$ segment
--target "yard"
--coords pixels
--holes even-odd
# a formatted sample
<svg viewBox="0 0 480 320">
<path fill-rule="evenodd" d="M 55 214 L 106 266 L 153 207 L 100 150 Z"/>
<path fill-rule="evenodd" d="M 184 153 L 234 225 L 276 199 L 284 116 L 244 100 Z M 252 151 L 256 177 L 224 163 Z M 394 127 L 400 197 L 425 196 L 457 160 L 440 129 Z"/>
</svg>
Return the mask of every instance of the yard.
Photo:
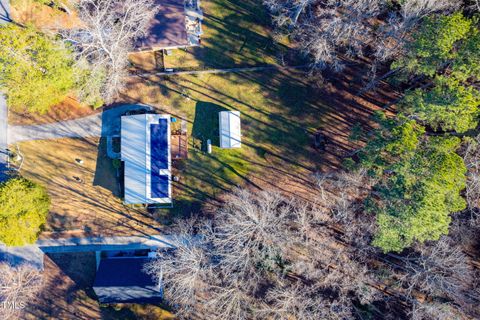
<svg viewBox="0 0 480 320">
<path fill-rule="evenodd" d="M 205 0 L 200 3 L 204 14 L 202 39 L 201 46 L 182 49 L 172 50 L 172 54 L 164 56 L 164 68 L 187 69 L 226 68 L 257 65 L 274 64 L 278 65 L 291 62 L 292 58 L 287 38 L 274 38 L 270 25 L 270 18 L 261 1 L 249 0 L 242 1 L 222 0 Z M 131 61 L 144 70 L 153 70 L 159 66 L 159 56 L 151 52 L 132 54 Z"/>
<path fill-rule="evenodd" d="M 172 217 L 199 211 L 202 205 L 215 204 L 221 194 L 238 185 L 248 185 L 260 188 L 269 185 L 279 186 L 288 193 L 303 186 L 310 175 L 319 168 L 320 153 L 312 147 L 314 133 L 322 124 L 325 107 L 303 71 L 266 71 L 250 73 L 197 75 L 168 77 L 131 77 L 126 79 L 127 89 L 122 93 L 117 103 L 143 103 L 153 105 L 159 112 L 166 112 L 189 123 L 189 159 L 174 164 L 175 174 L 180 180 L 173 185 L 174 207 L 173 211 L 161 210 L 156 216 L 139 209 L 125 207 L 119 198 L 118 181 L 111 164 L 104 154 L 104 145 L 97 140 L 66 139 L 50 141 L 36 141 L 21 143 L 20 148 L 26 158 L 21 172 L 26 176 L 47 185 L 52 198 L 52 208 L 46 231 L 51 232 L 69 231 L 96 234 L 157 232 L 156 219 L 162 224 L 170 222 Z M 260 2 L 251 0 L 240 2 L 225 0 L 206 0 L 201 2 L 204 13 L 202 46 L 187 51 L 175 50 L 174 55 L 166 57 L 166 65 L 186 68 L 223 67 L 280 64 L 289 52 L 287 40 L 274 40 L 270 27 L 270 18 Z M 240 110 L 242 114 L 243 147 L 239 150 L 222 150 L 218 148 L 218 111 L 226 109 Z M 48 114 L 42 116 L 11 113 L 10 124 L 45 123 L 84 116 L 95 112 L 72 101 L 53 107 Z M 37 14 L 44 14 L 35 7 L 29 11 L 26 0 L 18 0 L 17 15 L 23 14 L 26 20 L 37 19 Z M 130 57 L 136 64 L 155 68 L 154 53 L 144 53 Z M 213 139 L 213 154 L 206 154 L 205 149 L 206 139 Z M 85 161 L 81 166 L 74 161 L 79 156 Z M 82 182 L 76 182 L 74 177 L 79 177 Z M 54 21 L 58 16 L 52 15 Z"/>
<path fill-rule="evenodd" d="M 202 9 L 204 13 L 202 42 L 200 47 L 191 48 L 186 51 L 176 50 L 173 55 L 165 57 L 165 68 L 176 67 L 187 68 L 191 67 L 214 68 L 269 64 L 280 64 L 286 57 L 288 49 L 288 39 L 274 39 L 270 26 L 271 22 L 268 14 L 261 1 L 249 0 L 242 1 L 226 0 L 208 0 L 202 2 Z"/>
<path fill-rule="evenodd" d="M 274 187 L 289 193 L 308 189 L 311 175 L 315 172 L 337 166 L 341 157 L 346 155 L 353 146 L 348 140 L 349 131 L 355 120 L 367 119 L 375 107 L 374 100 L 358 97 L 352 100 L 355 88 L 351 82 L 349 86 L 343 86 L 350 80 L 348 75 L 337 81 L 338 86 L 333 88 L 318 88 L 309 81 L 306 73 L 300 70 L 284 71 L 190 75 L 168 77 L 130 77 L 118 103 L 142 103 L 154 106 L 158 113 L 166 113 L 188 122 L 189 144 L 189 159 L 175 161 L 173 174 L 180 180 L 173 183 L 174 209 L 164 209 L 152 214 L 142 209 L 123 206 L 112 161 L 106 158 L 103 140 L 93 139 L 66 139 L 20 143 L 20 148 L 26 158 L 22 171 L 24 175 L 46 185 L 52 197 L 52 208 L 46 231 L 68 231 L 95 234 L 113 234 L 158 233 L 162 226 L 171 222 L 175 216 L 186 216 L 217 204 L 222 194 L 236 186 L 247 186 L 255 188 Z M 227 150 L 218 148 L 218 112 L 222 110 L 240 110 L 242 121 L 243 145 L 241 149 Z M 328 141 L 325 152 L 313 148 L 314 135 L 320 129 Z M 213 154 L 206 153 L 206 139 L 211 139 L 213 143 Z M 81 166 L 75 162 L 76 157 L 85 161 Z M 79 177 L 82 182 L 76 182 L 74 177 Z"/>
<path fill-rule="evenodd" d="M 122 102 L 130 102 L 150 104 L 156 108 L 158 113 L 168 113 L 188 122 L 189 142 L 189 159 L 174 162 L 174 174 L 180 178 L 173 186 L 174 210 L 161 210 L 154 215 L 143 209 L 129 207 L 122 204 L 119 181 L 111 160 L 106 157 L 104 139 L 63 139 L 25 142 L 18 145 L 25 158 L 21 173 L 27 177 L 46 185 L 52 198 L 52 208 L 44 236 L 49 236 L 50 232 L 63 232 L 93 234 L 118 234 L 159 233 L 162 225 L 169 222 L 176 215 L 187 215 L 199 211 L 202 205 L 215 204 L 221 194 L 236 186 L 246 185 L 260 188 L 271 185 L 279 187 L 289 193 L 305 184 L 309 176 L 318 169 L 320 153 L 312 147 L 313 133 L 321 124 L 325 109 L 320 100 L 316 99 L 303 72 L 288 72 L 273 71 L 260 73 L 186 76 L 170 78 L 130 79 L 127 90 L 122 94 Z M 242 114 L 243 145 L 241 149 L 227 150 L 218 148 L 218 112 L 226 109 L 239 110 Z M 213 141 L 213 154 L 205 153 L 207 138 Z M 83 163 L 78 163 L 75 159 L 81 159 Z"/>
<path fill-rule="evenodd" d="M 189 159 L 173 165 L 178 169 L 173 173 L 181 179 L 174 185 L 175 213 L 188 214 L 199 210 L 201 205 L 207 202 L 215 203 L 219 195 L 237 185 L 247 185 L 260 188 L 271 185 L 281 188 L 288 193 L 297 187 L 305 184 L 309 176 L 319 168 L 321 154 L 313 148 L 313 134 L 322 123 L 322 116 L 326 110 L 321 101 L 315 98 L 315 94 L 303 72 L 272 71 L 267 72 L 213 75 L 179 76 L 172 77 L 130 78 L 127 91 L 122 94 L 122 99 L 131 102 L 139 102 L 156 106 L 158 114 L 164 112 L 188 121 L 189 141 Z M 243 144 L 241 149 L 226 150 L 218 148 L 218 112 L 224 110 L 237 110 L 241 111 Z M 213 154 L 206 153 L 206 139 L 212 139 Z"/>
<path fill-rule="evenodd" d="M 154 218 L 143 209 L 133 208 L 123 205 L 120 195 L 118 180 L 112 161 L 106 157 L 105 141 L 97 138 L 81 139 L 66 139 L 34 141 L 20 143 L 19 147 L 25 158 L 24 164 L 20 173 L 28 178 L 41 183 L 46 186 L 52 200 L 51 210 L 43 236 L 49 237 L 57 233 L 69 233 L 66 235 L 123 235 L 148 233 L 153 234 L 159 233 L 159 225 L 155 222 Z M 80 160 L 84 163 L 78 163 L 76 159 Z"/>
</svg>

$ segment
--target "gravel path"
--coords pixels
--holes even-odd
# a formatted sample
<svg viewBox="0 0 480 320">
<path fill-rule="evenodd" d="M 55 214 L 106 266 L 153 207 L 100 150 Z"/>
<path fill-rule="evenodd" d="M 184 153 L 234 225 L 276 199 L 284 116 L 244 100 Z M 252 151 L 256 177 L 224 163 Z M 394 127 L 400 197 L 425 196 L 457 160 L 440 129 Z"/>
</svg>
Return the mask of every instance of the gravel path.
<svg viewBox="0 0 480 320">
<path fill-rule="evenodd" d="M 39 125 L 17 126 L 9 126 L 8 135 L 8 139 L 9 143 L 15 143 L 24 141 L 66 138 L 101 137 L 116 135 L 120 135 L 120 119 L 122 115 L 129 111 L 148 108 L 147 106 L 139 105 L 123 105 L 102 112 L 97 114 L 78 119 Z"/>
<path fill-rule="evenodd" d="M 20 247 L 8 247 L 0 243 L 0 262 L 4 261 L 14 265 L 18 265 L 24 263 L 28 263 L 41 270 L 43 269 L 43 259 L 45 253 L 60 253 L 83 252 L 90 252 L 112 250 L 129 250 L 150 249 L 152 250 L 173 248 L 172 240 L 172 236 L 158 235 L 152 235 L 150 236 L 127 236 L 105 237 L 69 238 L 39 240 L 33 245 L 28 245 Z"/>
<path fill-rule="evenodd" d="M 154 71 L 135 74 L 130 75 L 130 77 L 146 77 L 154 75 L 159 76 L 185 75 L 211 74 L 228 73 L 254 72 L 272 70 L 283 70 L 304 69 L 308 68 L 308 65 L 291 66 L 267 65 L 266 66 L 250 67 L 240 67 L 234 68 L 214 69 L 196 70 L 180 71 L 164 71 L 158 72 Z"/>
<path fill-rule="evenodd" d="M 14 143 L 32 140 L 40 140 L 62 138 L 71 137 L 69 138 L 80 137 L 93 137 L 101 135 L 102 119 L 102 114 L 97 114 L 95 115 L 73 120 L 60 122 L 49 124 L 25 126 L 10 126 L 8 134 L 9 142 Z"/>
</svg>

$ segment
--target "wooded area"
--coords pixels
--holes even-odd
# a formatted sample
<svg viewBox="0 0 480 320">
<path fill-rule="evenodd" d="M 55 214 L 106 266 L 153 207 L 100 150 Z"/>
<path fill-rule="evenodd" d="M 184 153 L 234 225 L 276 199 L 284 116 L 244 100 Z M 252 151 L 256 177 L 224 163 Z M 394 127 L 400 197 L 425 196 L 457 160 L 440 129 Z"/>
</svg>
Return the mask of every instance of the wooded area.
<svg viewBox="0 0 480 320">
<path fill-rule="evenodd" d="M 174 250 L 161 251 L 144 269 L 163 286 L 167 303 L 179 318 L 219 319 L 480 319 L 480 131 L 480 6 L 479 1 L 438 0 L 264 0 L 263 4 L 272 17 L 273 38 L 287 37 L 295 46 L 295 59 L 307 62 L 305 77 L 314 90 L 328 86 L 331 79 L 347 70 L 358 72 L 351 77 L 364 80 L 357 96 L 374 96 L 381 85 L 386 84 L 399 95 L 367 119 L 354 119 L 349 124 L 352 152 L 345 151 L 339 160 L 342 168 L 326 165 L 303 181 L 306 192 L 281 192 L 275 188 L 276 180 L 260 186 L 243 176 L 242 184 L 230 191 L 224 185 L 231 182 L 224 179 L 218 193 L 201 199 L 206 204 L 182 213 L 190 218 L 176 219 L 168 230 L 175 235 Z M 15 24 L 0 27 L 0 83 L 12 108 L 43 113 L 70 94 L 94 107 L 116 102 L 130 75 L 128 55 L 135 40 L 144 34 L 147 20 L 156 13 L 152 0 L 81 0 L 74 8 L 81 22 L 77 27 L 46 31 Z M 48 213 L 49 199 L 45 189 L 19 177 L 0 185 L 0 210 L 14 214 L 0 216 L 0 240 L 8 245 L 21 245 L 35 241 Z M 37 276 L 30 271 L 2 265 L 5 274 L 15 273 L 22 278 L 13 284 L 6 278 L 0 279 L 0 297 L 10 298 L 10 289 L 32 295 L 41 286 Z M 144 81 L 161 87 L 163 94 L 179 91 L 185 104 L 192 98 L 170 78 Z M 322 135 L 321 128 L 288 123 L 291 130 L 298 125 L 304 135 L 315 135 L 316 152 L 332 143 Z M 263 145 L 251 147 L 273 168 L 277 165 L 268 159 L 274 155 Z M 280 96 L 285 88 L 258 81 L 261 85 L 250 91 L 259 92 L 273 88 Z M 197 99 L 195 113 L 221 107 Z M 262 116 L 288 122 L 290 114 L 286 111 Z M 296 99 L 307 99 L 308 91 L 281 101 L 292 105 Z M 262 118 L 261 133 L 268 136 L 271 124 Z M 195 76 L 181 80 L 184 87 L 193 88 Z M 241 105 L 239 98 L 224 94 L 214 102 L 230 99 Z M 221 162 L 214 174 L 233 164 Z M 240 76 L 255 81 L 242 74 L 231 82 L 238 86 Z M 209 87 L 213 81 L 209 78 L 201 84 Z M 58 9 L 66 4 L 47 3 Z M 245 117 L 249 123 L 259 119 Z M 211 97 L 197 89 L 199 95 Z"/>
<path fill-rule="evenodd" d="M 181 238 L 174 253 L 164 253 L 146 269 L 153 275 L 162 275 L 168 299 L 185 318 L 210 313 L 210 318 L 247 319 L 251 318 L 340 319 L 364 318 L 463 319 L 479 317 L 478 258 L 479 205 L 477 167 L 478 139 L 480 42 L 476 3 L 466 5 L 458 1 L 292 1 L 266 0 L 278 33 L 289 35 L 311 62 L 312 76 L 324 82 L 323 74 L 331 71 L 341 73 L 347 64 L 369 61 L 370 76 L 361 93 L 375 90 L 378 83 L 387 81 L 404 93 L 395 104 L 395 112 L 378 111 L 372 119 L 373 128 L 357 124 L 351 138 L 362 145 L 353 155 L 344 159 L 345 172 L 318 173 L 313 179 L 316 184 L 307 201 L 300 197 L 284 196 L 272 190 L 257 192 L 238 190 L 225 198 L 223 207 L 200 221 L 179 222 Z M 185 243 L 184 238 L 196 239 Z"/>
</svg>

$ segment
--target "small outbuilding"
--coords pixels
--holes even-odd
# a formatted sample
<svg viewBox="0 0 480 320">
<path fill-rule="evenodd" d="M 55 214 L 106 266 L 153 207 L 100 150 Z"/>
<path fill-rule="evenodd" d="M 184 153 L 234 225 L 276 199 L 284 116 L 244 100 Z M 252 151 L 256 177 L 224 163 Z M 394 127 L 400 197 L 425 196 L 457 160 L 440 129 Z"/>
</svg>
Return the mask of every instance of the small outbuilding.
<svg viewBox="0 0 480 320">
<path fill-rule="evenodd" d="M 236 148 L 241 148 L 241 130 L 240 111 L 220 111 L 219 114 L 219 125 L 220 143 L 220 147 L 225 149 Z"/>
<path fill-rule="evenodd" d="M 136 50 L 142 51 L 155 50 L 163 50 L 192 47 L 200 45 L 200 38 L 203 33 L 202 28 L 203 13 L 200 7 L 199 0 L 154 0 L 157 11 L 154 17 L 149 21 L 146 33 L 143 37 L 137 39 L 135 46 Z"/>
</svg>

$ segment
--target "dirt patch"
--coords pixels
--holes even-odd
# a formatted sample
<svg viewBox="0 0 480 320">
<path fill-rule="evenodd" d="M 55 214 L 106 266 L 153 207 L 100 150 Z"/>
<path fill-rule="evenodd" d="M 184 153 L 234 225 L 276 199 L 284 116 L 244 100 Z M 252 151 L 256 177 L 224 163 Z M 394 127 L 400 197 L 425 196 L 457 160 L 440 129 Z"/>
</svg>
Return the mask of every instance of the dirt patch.
<svg viewBox="0 0 480 320">
<path fill-rule="evenodd" d="M 155 70 L 159 71 L 163 66 L 163 60 L 161 52 L 145 51 L 147 52 L 140 52 L 130 53 L 128 56 L 130 61 L 134 66 L 131 71 L 143 72 L 148 71 L 155 71 Z"/>
<path fill-rule="evenodd" d="M 79 25 L 80 21 L 75 11 L 67 6 L 56 8 L 41 4 L 32 0 L 13 0 L 11 7 L 11 15 L 13 20 L 20 24 L 32 24 L 36 27 L 43 30 L 57 30 L 61 28 L 67 29 L 75 27 Z M 66 9 L 69 11 L 67 14 Z"/>
<path fill-rule="evenodd" d="M 325 171 L 334 170 L 342 165 L 344 159 L 352 155 L 354 151 L 364 145 L 364 141 L 353 141 L 350 137 L 351 131 L 354 126 L 360 126 L 363 132 L 367 133 L 374 129 L 375 124 L 371 116 L 377 111 L 392 111 L 393 103 L 398 100 L 400 94 L 395 88 L 385 81 L 380 82 L 375 89 L 364 91 L 368 78 L 368 64 L 358 62 L 358 64 L 352 63 L 340 74 L 332 74 L 326 75 L 326 82 L 320 85 L 317 96 L 327 108 L 317 132 L 321 133 L 325 138 L 326 144 L 326 150 L 322 152 L 321 169 Z"/>
<path fill-rule="evenodd" d="M 42 124 L 68 120 L 80 118 L 100 112 L 100 109 L 94 109 L 89 106 L 83 105 L 73 98 L 68 97 L 61 103 L 51 107 L 47 113 L 43 114 L 37 114 L 12 110 L 9 110 L 9 125 L 25 125 Z"/>
</svg>

